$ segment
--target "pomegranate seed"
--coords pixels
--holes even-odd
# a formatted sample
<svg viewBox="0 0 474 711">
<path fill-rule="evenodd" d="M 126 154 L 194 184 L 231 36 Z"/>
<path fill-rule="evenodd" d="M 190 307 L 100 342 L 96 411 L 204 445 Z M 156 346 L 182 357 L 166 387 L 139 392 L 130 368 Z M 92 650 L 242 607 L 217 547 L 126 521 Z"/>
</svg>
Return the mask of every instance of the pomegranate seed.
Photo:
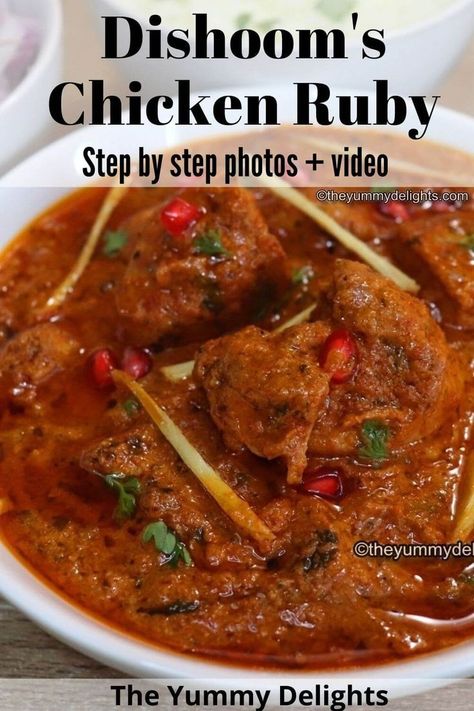
<svg viewBox="0 0 474 711">
<path fill-rule="evenodd" d="M 153 363 L 150 355 L 147 350 L 133 347 L 126 347 L 122 360 L 122 369 L 131 377 L 137 380 L 142 378 L 148 374 L 152 368 Z"/>
<path fill-rule="evenodd" d="M 390 200 L 386 203 L 381 201 L 378 205 L 379 210 L 382 214 L 391 218 L 398 222 L 404 222 L 410 219 L 410 213 L 406 205 L 402 202 L 394 200 Z"/>
<path fill-rule="evenodd" d="M 163 225 L 168 232 L 174 236 L 179 236 L 189 227 L 197 222 L 201 216 L 201 211 L 195 205 L 191 204 L 180 198 L 175 198 L 164 207 L 161 213 L 161 220 Z"/>
<path fill-rule="evenodd" d="M 102 348 L 91 355 L 90 362 L 92 376 L 97 387 L 103 389 L 113 386 L 112 371 L 117 368 L 118 362 L 114 352 L 107 348 Z"/>
<path fill-rule="evenodd" d="M 314 470 L 309 469 L 305 474 L 302 487 L 305 492 L 325 498 L 334 499 L 338 499 L 342 498 L 344 493 L 343 484 L 342 471 L 337 468 L 333 468 L 326 466 L 322 466 Z"/>
<path fill-rule="evenodd" d="M 319 362 L 322 369 L 331 376 L 331 383 L 336 384 L 341 384 L 347 382 L 355 372 L 357 366 L 358 356 L 358 352 L 357 345 L 354 338 L 348 330 L 344 329 L 338 329 L 328 337 L 321 350 Z"/>
</svg>

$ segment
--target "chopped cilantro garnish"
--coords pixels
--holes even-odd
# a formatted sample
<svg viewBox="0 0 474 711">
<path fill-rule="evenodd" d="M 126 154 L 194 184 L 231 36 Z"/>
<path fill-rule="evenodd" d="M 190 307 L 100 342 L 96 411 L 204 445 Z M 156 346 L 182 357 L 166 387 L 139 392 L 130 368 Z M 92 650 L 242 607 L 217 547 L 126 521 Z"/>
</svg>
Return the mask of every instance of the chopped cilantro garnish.
<svg viewBox="0 0 474 711">
<path fill-rule="evenodd" d="M 167 557 L 166 564 L 176 566 L 181 559 L 186 566 L 192 565 L 192 559 L 186 547 L 168 527 L 163 521 L 150 523 L 144 530 L 142 536 L 143 542 L 147 543 L 153 540 L 156 549 Z"/>
<path fill-rule="evenodd" d="M 361 445 L 359 449 L 359 455 L 364 459 L 369 459 L 375 461 L 383 461 L 387 459 L 389 454 L 388 447 L 388 441 L 390 434 L 390 430 L 388 426 L 377 420 L 368 420 L 362 425 L 361 440 Z"/>
<path fill-rule="evenodd" d="M 196 237 L 193 242 L 193 252 L 196 254 L 201 254 L 214 257 L 219 256 L 230 257 L 230 253 L 224 246 L 219 232 L 215 230 L 208 230 L 208 231 L 199 236 Z"/>
<path fill-rule="evenodd" d="M 122 403 L 122 408 L 130 418 L 132 416 L 141 409 L 141 407 L 138 401 L 132 398 L 131 398 Z"/>
<path fill-rule="evenodd" d="M 103 240 L 104 240 L 103 252 L 107 257 L 112 258 L 116 257 L 127 243 L 128 240 L 128 236 L 126 232 L 122 230 L 115 231 L 107 231 L 104 236 Z"/>
<path fill-rule="evenodd" d="M 311 265 L 305 265 L 300 268 L 295 270 L 292 275 L 292 281 L 293 285 L 298 286 L 307 285 L 314 277 L 314 271 Z"/>
<path fill-rule="evenodd" d="M 462 247 L 472 252 L 474 252 L 474 232 L 463 237 L 460 243 Z"/>
<path fill-rule="evenodd" d="M 103 477 L 106 483 L 118 496 L 118 503 L 115 512 L 115 517 L 120 521 L 130 518 L 135 514 L 137 503 L 137 499 L 140 489 L 140 483 L 138 479 L 134 477 L 128 477 L 120 473 L 112 473 Z"/>
</svg>

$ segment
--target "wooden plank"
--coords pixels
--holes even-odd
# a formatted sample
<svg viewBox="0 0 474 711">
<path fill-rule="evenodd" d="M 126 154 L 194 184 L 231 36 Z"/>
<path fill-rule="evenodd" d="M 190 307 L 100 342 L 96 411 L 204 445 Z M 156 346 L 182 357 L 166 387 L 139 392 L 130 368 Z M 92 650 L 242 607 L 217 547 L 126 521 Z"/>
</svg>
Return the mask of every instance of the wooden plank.
<svg viewBox="0 0 474 711">
<path fill-rule="evenodd" d="M 43 631 L 0 597 L 0 658 L 2 662 L 2 668 L 1 677 L 6 678 L 123 678 L 123 674 L 100 664 L 69 648 Z"/>
</svg>

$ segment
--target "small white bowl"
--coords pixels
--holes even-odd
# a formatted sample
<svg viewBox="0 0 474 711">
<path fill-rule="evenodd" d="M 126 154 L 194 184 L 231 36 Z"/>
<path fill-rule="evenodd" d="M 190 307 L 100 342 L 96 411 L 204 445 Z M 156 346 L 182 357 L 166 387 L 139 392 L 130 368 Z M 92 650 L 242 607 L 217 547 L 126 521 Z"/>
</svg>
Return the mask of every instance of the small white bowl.
<svg viewBox="0 0 474 711">
<path fill-rule="evenodd" d="M 373 79 L 388 78 L 391 90 L 405 95 L 425 93 L 437 87 L 465 50 L 474 27 L 474 0 L 453 0 L 446 8 L 427 16 L 426 20 L 397 30 L 386 32 L 386 55 L 375 61 L 361 59 L 360 41 L 352 42 L 348 36 L 348 60 L 304 60 L 292 58 L 275 60 L 260 56 L 252 60 L 203 60 L 181 59 L 155 60 L 147 59 L 146 46 L 137 56 L 116 61 L 117 66 L 129 80 L 139 80 L 148 94 L 164 92 L 174 94 L 176 90 L 175 78 L 189 78 L 194 90 L 222 87 L 274 83 L 276 75 L 281 82 L 323 82 L 328 84 L 366 91 L 371 91 Z M 134 0 L 92 0 L 93 10 L 96 14 L 102 37 L 104 30 L 102 15 L 127 15 L 139 20 L 144 28 L 149 28 L 148 15 L 139 8 Z M 156 9 L 166 24 L 166 7 L 157 2 Z M 195 12 L 205 12 L 206 3 L 196 2 Z M 119 36 L 124 25 L 120 24 Z M 288 10 L 291 14 L 291 3 Z"/>
<path fill-rule="evenodd" d="M 46 129 L 50 118 L 48 106 L 48 93 L 60 80 L 62 61 L 61 36 L 62 32 L 62 10 L 60 0 L 10 0 L 11 8 L 28 17 L 34 18 L 39 22 L 41 35 L 39 52 L 34 62 L 21 82 L 0 104 L 0 135 L 1 139 L 0 164 L 0 174 L 13 165 L 16 160 L 25 156 L 35 141 Z"/>
</svg>

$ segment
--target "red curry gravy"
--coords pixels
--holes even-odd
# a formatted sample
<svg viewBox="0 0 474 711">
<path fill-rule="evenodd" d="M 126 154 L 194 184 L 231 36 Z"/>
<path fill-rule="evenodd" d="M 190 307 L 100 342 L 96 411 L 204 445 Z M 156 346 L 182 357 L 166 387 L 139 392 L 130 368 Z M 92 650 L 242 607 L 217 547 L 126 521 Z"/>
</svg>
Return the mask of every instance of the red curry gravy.
<svg viewBox="0 0 474 711">
<path fill-rule="evenodd" d="M 458 204 L 327 204 L 326 209 L 344 226 L 419 282 L 419 296 L 408 296 L 364 266 L 308 218 L 267 191 L 185 189 L 176 207 L 171 189 L 131 189 L 111 217 L 106 233 L 78 284 L 59 309 L 45 320 L 43 306 L 73 265 L 106 195 L 102 188 L 77 191 L 33 221 L 6 251 L 0 264 L 0 453 L 1 534 L 16 552 L 69 599 L 120 628 L 175 650 L 257 667 L 316 668 L 382 663 L 447 647 L 471 635 L 474 627 L 459 622 L 474 614 L 472 559 L 444 562 L 422 559 L 356 558 L 352 546 L 360 540 L 388 543 L 440 543 L 453 540 L 456 512 L 463 497 L 470 454 L 474 398 L 471 366 L 474 355 L 474 201 Z M 164 408 L 196 448 L 241 498 L 246 501 L 276 536 L 272 550 L 262 550 L 227 517 L 161 435 L 133 397 L 108 379 L 112 365 L 128 369 Z M 198 357 L 193 377 L 171 383 L 159 368 Z M 118 488 L 106 484 L 107 474 L 129 483 L 132 505 L 117 518 Z M 268 334 L 314 302 L 312 321 L 276 336 Z M 179 555 L 143 532 L 155 522 L 174 536 Z M 367 421 L 379 425 L 374 449 Z M 336 341 L 336 367 L 327 371 L 328 360 Z"/>
</svg>

